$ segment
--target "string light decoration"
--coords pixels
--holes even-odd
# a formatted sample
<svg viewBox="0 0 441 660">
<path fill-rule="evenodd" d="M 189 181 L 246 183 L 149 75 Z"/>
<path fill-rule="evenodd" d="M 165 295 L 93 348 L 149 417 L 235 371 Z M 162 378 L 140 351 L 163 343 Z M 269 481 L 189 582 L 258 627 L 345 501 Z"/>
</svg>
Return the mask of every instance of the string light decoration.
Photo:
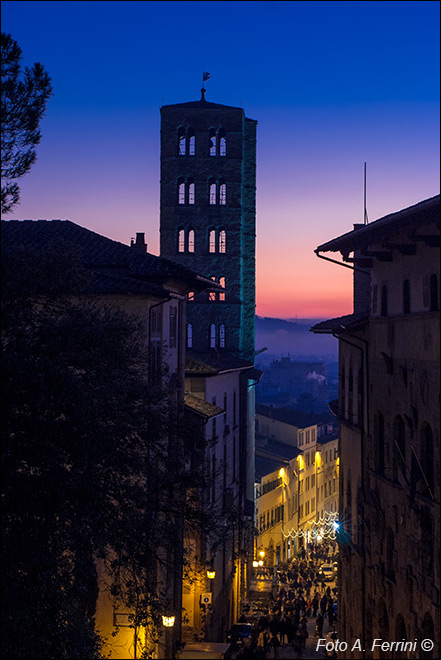
<svg viewBox="0 0 441 660">
<path fill-rule="evenodd" d="M 316 533 L 316 538 L 321 537 L 321 539 L 336 541 L 336 531 L 338 528 L 337 522 L 338 516 L 338 512 L 325 512 L 323 516 L 316 520 L 307 521 L 304 525 L 309 525 L 309 529 L 297 530 L 291 527 L 291 530 L 287 531 L 282 530 L 282 534 L 284 538 L 293 538 L 291 539 L 306 537 L 312 533 Z"/>
</svg>

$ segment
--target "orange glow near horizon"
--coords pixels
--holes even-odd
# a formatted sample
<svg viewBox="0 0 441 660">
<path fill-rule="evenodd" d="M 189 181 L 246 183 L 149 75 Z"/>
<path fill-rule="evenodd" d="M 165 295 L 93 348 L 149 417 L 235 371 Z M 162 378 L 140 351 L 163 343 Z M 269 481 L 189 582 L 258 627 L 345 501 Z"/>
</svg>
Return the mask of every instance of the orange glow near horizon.
<svg viewBox="0 0 441 660">
<path fill-rule="evenodd" d="M 348 269 L 319 259 L 309 247 L 297 245 L 294 251 L 288 246 L 282 247 L 276 251 L 260 251 L 257 261 L 256 296 L 256 312 L 258 316 L 281 318 L 313 318 L 322 319 L 343 316 L 352 312 L 352 272 Z"/>
</svg>

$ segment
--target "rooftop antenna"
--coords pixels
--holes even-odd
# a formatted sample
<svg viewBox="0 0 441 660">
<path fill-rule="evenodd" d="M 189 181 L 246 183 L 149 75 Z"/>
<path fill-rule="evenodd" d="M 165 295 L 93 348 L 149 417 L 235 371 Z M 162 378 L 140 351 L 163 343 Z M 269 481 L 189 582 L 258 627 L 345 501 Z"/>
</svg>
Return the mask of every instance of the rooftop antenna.
<svg viewBox="0 0 441 660">
<path fill-rule="evenodd" d="M 367 225 L 368 223 L 367 203 L 366 202 L 366 179 L 367 165 L 365 161 L 364 166 L 364 217 L 364 224 Z"/>
</svg>

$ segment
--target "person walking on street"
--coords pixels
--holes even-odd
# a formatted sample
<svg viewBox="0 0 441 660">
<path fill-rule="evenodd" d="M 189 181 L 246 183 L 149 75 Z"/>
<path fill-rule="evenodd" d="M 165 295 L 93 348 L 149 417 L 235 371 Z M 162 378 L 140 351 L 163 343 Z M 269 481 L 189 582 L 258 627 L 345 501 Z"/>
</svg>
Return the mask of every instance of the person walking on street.
<svg viewBox="0 0 441 660">
<path fill-rule="evenodd" d="M 320 638 L 324 637 L 323 636 L 323 630 L 324 620 L 323 616 L 320 612 L 316 619 L 316 635 Z"/>
</svg>

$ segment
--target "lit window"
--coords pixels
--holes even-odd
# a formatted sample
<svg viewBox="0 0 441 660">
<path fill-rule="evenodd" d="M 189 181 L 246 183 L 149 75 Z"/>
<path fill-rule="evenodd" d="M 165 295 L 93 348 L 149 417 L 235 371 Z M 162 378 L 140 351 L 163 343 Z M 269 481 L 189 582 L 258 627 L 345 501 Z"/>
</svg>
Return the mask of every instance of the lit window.
<svg viewBox="0 0 441 660">
<path fill-rule="evenodd" d="M 178 152 L 180 156 L 184 155 L 185 157 L 186 151 L 186 140 L 184 128 L 179 130 L 178 139 L 179 150 Z"/>
<path fill-rule="evenodd" d="M 216 293 L 214 292 L 209 292 L 209 301 L 215 301 L 216 299 Z M 210 278 L 214 281 L 216 281 L 214 276 L 213 276 Z"/>
<path fill-rule="evenodd" d="M 225 290 L 225 277 L 220 277 L 219 282 L 219 283 Z M 219 293 L 219 301 L 225 301 L 225 293 Z"/>
<path fill-rule="evenodd" d="M 215 133 L 212 129 L 209 136 L 210 142 L 210 148 L 209 150 L 210 156 L 216 156 L 216 154 L 217 138 Z"/>
<path fill-rule="evenodd" d="M 178 233 L 178 252 L 182 254 L 185 250 L 185 233 L 184 229 L 180 229 Z"/>
<path fill-rule="evenodd" d="M 219 187 L 219 204 L 222 205 L 226 205 L 226 185 L 225 183 L 221 183 Z"/>
<path fill-rule="evenodd" d="M 215 230 L 210 230 L 209 235 L 209 253 L 215 253 L 216 249 L 216 234 Z"/>
<path fill-rule="evenodd" d="M 187 296 L 187 300 L 189 301 L 193 301 L 195 296 L 195 295 L 194 291 L 189 291 L 191 292 L 188 292 Z"/>
<path fill-rule="evenodd" d="M 191 204 L 195 204 L 195 184 L 192 182 L 190 182 L 188 186 L 188 203 Z"/>
<path fill-rule="evenodd" d="M 219 156 L 224 157 L 222 156 L 226 156 L 226 139 L 225 132 L 220 130 L 219 135 Z"/>
<path fill-rule="evenodd" d="M 209 328 L 210 340 L 210 348 L 215 348 L 216 346 L 216 328 L 215 324 L 210 324 Z"/>
<path fill-rule="evenodd" d="M 194 248 L 195 234 L 194 230 L 190 230 L 188 234 L 188 252 L 193 253 L 194 253 Z"/>
<path fill-rule="evenodd" d="M 222 229 L 219 233 L 219 253 L 226 253 L 226 231 Z"/>
<path fill-rule="evenodd" d="M 188 131 L 189 139 L 188 141 L 189 145 L 189 149 L 188 153 L 191 157 L 195 155 L 195 137 L 193 129 L 189 129 Z"/>
<path fill-rule="evenodd" d="M 188 323 L 187 326 L 187 348 L 192 348 L 192 324 Z"/>
<path fill-rule="evenodd" d="M 215 184 L 214 182 L 210 184 L 209 189 L 209 204 L 211 205 L 215 205 L 216 203 L 216 182 Z"/>
<path fill-rule="evenodd" d="M 184 182 L 180 182 L 178 188 L 178 203 L 181 205 L 185 204 L 185 184 Z"/>
<path fill-rule="evenodd" d="M 225 326 L 224 324 L 220 324 L 219 327 L 219 347 L 221 348 L 225 348 Z"/>
</svg>

